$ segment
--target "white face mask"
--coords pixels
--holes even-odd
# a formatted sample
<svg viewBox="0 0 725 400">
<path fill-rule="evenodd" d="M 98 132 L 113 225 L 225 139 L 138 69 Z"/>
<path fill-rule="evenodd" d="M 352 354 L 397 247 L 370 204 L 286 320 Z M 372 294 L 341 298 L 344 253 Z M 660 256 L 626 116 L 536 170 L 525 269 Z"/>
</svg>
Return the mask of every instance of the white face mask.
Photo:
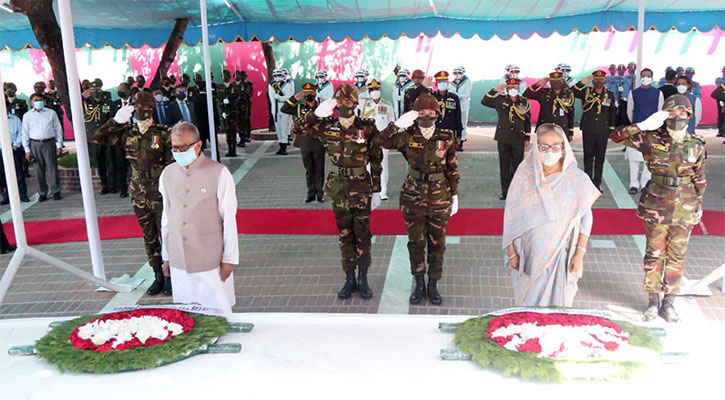
<svg viewBox="0 0 725 400">
<path fill-rule="evenodd" d="M 519 93 L 519 90 L 517 89 L 509 89 L 508 92 L 509 96 L 513 97 L 517 97 Z"/>
<path fill-rule="evenodd" d="M 688 91 L 688 86 L 686 85 L 678 85 L 677 88 L 678 93 L 683 94 Z"/>
<path fill-rule="evenodd" d="M 403 76 L 399 77 L 398 78 L 398 83 L 403 84 L 407 82 L 407 78 Z"/>
<path fill-rule="evenodd" d="M 510 75 L 511 78 L 518 78 L 518 74 L 519 76 L 518 72 L 511 72 Z"/>
<path fill-rule="evenodd" d="M 358 84 L 362 84 L 365 83 L 365 78 L 363 77 L 359 77 L 355 79 Z"/>
<path fill-rule="evenodd" d="M 157 102 L 161 102 L 164 101 L 164 96 L 162 94 L 158 94 L 154 96 L 154 97 Z"/>
<path fill-rule="evenodd" d="M 370 97 L 374 100 L 378 100 L 381 96 L 381 94 L 380 90 L 371 90 L 373 91 L 369 91 L 369 93 Z"/>
<path fill-rule="evenodd" d="M 652 82 L 652 78 L 647 76 L 645 76 L 641 78 L 641 84 L 647 86 L 651 84 Z"/>
<path fill-rule="evenodd" d="M 447 91 L 448 87 L 448 82 L 440 82 L 442 83 L 438 83 L 437 86 L 439 91 Z"/>
<path fill-rule="evenodd" d="M 559 162 L 561 160 L 562 156 L 562 152 L 561 151 L 557 152 L 540 152 L 542 163 L 547 166 L 552 166 Z"/>
<path fill-rule="evenodd" d="M 321 85 L 325 83 L 326 82 L 325 78 L 320 78 L 322 77 L 316 79 L 316 81 L 317 85 Z"/>
</svg>

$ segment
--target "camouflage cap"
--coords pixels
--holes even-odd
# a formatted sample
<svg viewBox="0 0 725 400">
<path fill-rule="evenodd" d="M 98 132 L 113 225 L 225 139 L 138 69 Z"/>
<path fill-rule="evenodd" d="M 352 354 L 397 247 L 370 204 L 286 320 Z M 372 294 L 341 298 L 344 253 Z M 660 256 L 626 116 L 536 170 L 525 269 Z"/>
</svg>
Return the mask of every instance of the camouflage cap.
<svg viewBox="0 0 725 400">
<path fill-rule="evenodd" d="M 676 94 L 668 97 L 665 101 L 663 105 L 662 110 L 666 111 L 670 111 L 674 110 L 678 108 L 685 109 L 691 117 L 693 113 L 692 105 L 689 100 L 686 96 L 680 94 Z"/>
<path fill-rule="evenodd" d="M 440 114 L 440 110 L 438 101 L 433 95 L 428 93 L 424 93 L 416 98 L 413 107 L 414 110 L 419 111 L 426 109 L 433 110 Z"/>
<path fill-rule="evenodd" d="M 333 97 L 338 100 L 348 100 L 358 104 L 358 93 L 356 88 L 351 85 L 347 84 L 343 84 L 338 87 L 335 92 Z"/>
<path fill-rule="evenodd" d="M 153 94 L 151 92 L 147 91 L 141 91 L 137 95 L 135 103 L 139 105 L 147 105 L 150 107 L 156 107 L 157 104 Z"/>
</svg>

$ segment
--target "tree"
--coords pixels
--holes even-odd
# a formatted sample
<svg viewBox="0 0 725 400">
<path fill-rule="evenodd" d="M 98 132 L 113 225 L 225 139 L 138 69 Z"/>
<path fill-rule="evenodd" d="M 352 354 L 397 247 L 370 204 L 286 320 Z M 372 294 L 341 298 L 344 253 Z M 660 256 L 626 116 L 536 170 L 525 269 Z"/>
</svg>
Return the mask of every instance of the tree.
<svg viewBox="0 0 725 400">
<path fill-rule="evenodd" d="M 161 59 L 150 85 L 151 90 L 161 88 L 161 83 L 164 77 L 166 77 L 169 68 L 173 62 L 176 56 L 176 53 L 183 40 L 183 36 L 188 24 L 189 20 L 188 18 L 183 18 L 179 19 L 176 19 L 175 25 L 167 42 Z"/>
</svg>

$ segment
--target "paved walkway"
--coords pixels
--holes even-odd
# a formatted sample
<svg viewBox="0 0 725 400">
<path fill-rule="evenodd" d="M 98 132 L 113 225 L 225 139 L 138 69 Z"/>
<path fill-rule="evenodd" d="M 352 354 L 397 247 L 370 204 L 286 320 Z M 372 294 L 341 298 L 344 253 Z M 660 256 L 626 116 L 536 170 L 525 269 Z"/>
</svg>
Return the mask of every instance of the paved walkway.
<svg viewBox="0 0 725 400">
<path fill-rule="evenodd" d="M 376 236 L 373 245 L 373 265 L 369 277 L 375 296 L 367 302 L 357 297 L 343 301 L 334 296 L 343 280 L 336 236 L 262 235 L 239 235 L 241 265 L 235 272 L 236 312 L 320 312 L 430 314 L 477 314 L 513 305 L 509 271 L 505 266 L 498 236 L 449 237 L 444 276 L 439 286 L 445 302 L 439 307 L 429 305 L 409 306 L 407 301 L 412 285 L 409 269 L 405 236 Z M 94 286 L 58 269 L 33 259 L 25 259 L 0 309 L 0 318 L 51 317 L 95 313 L 107 306 L 135 302 L 145 304 L 169 302 L 170 298 L 145 296 L 143 292 L 150 282 L 143 284 L 135 293 L 123 294 L 96 291 Z M 585 270 L 575 306 L 635 313 L 643 307 L 645 296 L 641 289 L 643 237 L 620 235 L 616 236 L 593 236 L 585 261 Z M 302 165 L 296 148 L 287 157 L 275 156 L 276 143 L 256 142 L 242 151 L 239 158 L 222 160 L 236 176 L 239 208 L 329 208 L 331 204 L 303 204 L 305 191 Z M 460 187 L 460 208 L 501 208 L 497 157 L 490 127 L 471 128 L 470 140 L 459 157 L 462 180 Z M 150 269 L 146 263 L 141 239 L 104 240 L 103 251 L 107 275 L 112 278 L 125 274 L 150 277 Z M 610 144 L 603 195 L 594 206 L 600 208 L 634 208 L 638 197 L 626 194 L 628 168 L 620 146 Z M 725 211 L 725 155 L 722 139 L 714 138 L 714 130 L 702 130 L 702 134 L 708 137 L 708 188 L 704 200 L 706 209 Z M 702 277 L 725 261 L 725 238 L 713 236 L 693 236 L 688 253 L 687 278 L 694 279 Z M 26 221 L 84 217 L 80 193 L 65 193 L 62 200 L 31 204 L 25 212 Z M 39 245 L 38 249 L 86 270 L 91 271 L 87 242 Z M 725 322 L 725 297 L 712 285 L 713 296 L 689 302 L 682 310 L 686 320 L 689 314 L 703 315 L 713 321 Z M 381 208 L 397 208 L 399 188 L 405 175 L 404 160 L 399 154 L 391 153 L 389 199 Z M 112 195 L 95 195 L 99 216 L 132 214 L 129 200 Z M 2 255 L 0 259 L 0 273 L 4 272 L 11 255 Z M 6 206 L 1 206 L 0 216 L 5 222 L 10 218 Z M 34 193 L 38 184 L 30 178 L 30 193 Z M 582 149 L 578 133 L 573 148 Z"/>
</svg>

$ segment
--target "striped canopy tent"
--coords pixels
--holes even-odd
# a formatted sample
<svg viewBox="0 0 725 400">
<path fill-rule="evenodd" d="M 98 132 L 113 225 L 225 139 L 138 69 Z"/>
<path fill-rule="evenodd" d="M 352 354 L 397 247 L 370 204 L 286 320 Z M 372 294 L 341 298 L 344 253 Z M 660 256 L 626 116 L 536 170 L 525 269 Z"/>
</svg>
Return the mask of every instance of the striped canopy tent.
<svg viewBox="0 0 725 400">
<path fill-rule="evenodd" d="M 347 38 L 358 41 L 364 38 L 378 39 L 385 36 L 394 39 L 402 35 L 413 37 L 420 35 L 432 36 L 439 33 L 447 37 L 458 34 L 466 39 L 476 35 L 485 40 L 495 35 L 506 40 L 515 34 L 523 38 L 536 34 L 546 37 L 556 32 L 565 35 L 575 30 L 581 32 L 613 29 L 621 31 L 637 26 L 638 6 L 644 3 L 646 29 L 689 31 L 694 28 L 704 32 L 725 27 L 725 3 L 721 0 L 666 0 L 662 1 L 626 0 L 597 0 L 581 1 L 557 0 L 319 0 L 207 0 L 210 42 L 232 42 L 236 40 L 323 41 L 329 38 L 337 42 Z M 176 18 L 191 18 L 183 40 L 190 45 L 195 45 L 202 40 L 199 0 L 72 0 L 76 47 L 87 45 L 98 48 L 109 45 L 118 49 L 127 45 L 134 48 L 143 46 L 160 47 L 165 43 Z M 7 46 L 14 50 L 39 46 L 25 16 L 11 13 L 0 9 L 0 48 Z M 6 5 L 10 0 L 0 0 L 0 4 Z"/>
</svg>

